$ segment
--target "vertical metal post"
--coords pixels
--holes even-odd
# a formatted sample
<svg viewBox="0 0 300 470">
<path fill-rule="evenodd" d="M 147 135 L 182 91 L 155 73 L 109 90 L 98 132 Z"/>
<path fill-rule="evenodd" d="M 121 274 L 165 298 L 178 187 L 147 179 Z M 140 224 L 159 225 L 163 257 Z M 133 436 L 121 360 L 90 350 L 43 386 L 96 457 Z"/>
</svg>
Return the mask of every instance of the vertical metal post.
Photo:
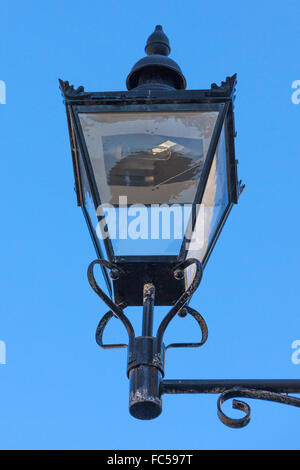
<svg viewBox="0 0 300 470">
<path fill-rule="evenodd" d="M 143 295 L 143 313 L 142 336 L 135 338 L 133 354 L 135 358 L 129 365 L 128 372 L 130 383 L 130 388 L 129 407 L 131 415 L 140 419 L 152 419 L 158 416 L 161 412 L 162 408 L 160 392 L 160 387 L 162 372 L 162 366 L 158 364 L 156 356 L 156 344 L 155 339 L 152 335 L 153 331 L 153 314 L 155 298 L 155 288 L 153 284 L 149 282 L 144 284 Z"/>
<path fill-rule="evenodd" d="M 147 283 L 144 285 L 143 296 L 143 317 L 142 336 L 152 336 L 153 328 L 153 313 L 155 297 L 155 286 L 151 283 Z"/>
<path fill-rule="evenodd" d="M 136 418 L 143 420 L 148 420 L 153 419 L 160 415 L 162 408 L 162 403 L 160 390 L 161 376 L 160 370 L 154 366 L 148 365 L 140 365 L 137 367 L 132 369 L 129 374 L 129 385 L 130 389 L 129 402 L 129 410 L 131 415 Z"/>
</svg>

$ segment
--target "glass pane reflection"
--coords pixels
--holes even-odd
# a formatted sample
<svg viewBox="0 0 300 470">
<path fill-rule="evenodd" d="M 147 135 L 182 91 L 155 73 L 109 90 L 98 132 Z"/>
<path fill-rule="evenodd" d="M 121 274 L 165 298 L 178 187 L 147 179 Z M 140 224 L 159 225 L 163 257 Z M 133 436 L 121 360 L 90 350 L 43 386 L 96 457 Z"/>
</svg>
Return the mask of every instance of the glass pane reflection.
<svg viewBox="0 0 300 470">
<path fill-rule="evenodd" d="M 227 161 L 225 131 L 223 126 L 216 151 L 212 164 L 207 183 L 197 217 L 194 233 L 194 237 L 188 245 L 188 253 L 187 258 L 196 258 L 203 262 L 207 252 L 229 203 L 227 166 Z M 192 279 L 194 269 L 192 267 L 187 270 L 187 284 L 189 285 Z"/>
<path fill-rule="evenodd" d="M 214 112 L 138 113 L 80 113 L 79 117 L 88 150 L 100 197 L 102 203 L 119 204 L 119 195 L 127 196 L 128 204 L 141 203 L 145 204 L 158 203 L 192 203 L 194 198 L 213 131 L 217 120 L 218 112 Z"/>
<path fill-rule="evenodd" d="M 89 183 L 86 172 L 82 155 L 79 146 L 77 148 L 79 168 L 81 185 L 84 207 L 86 209 L 87 215 L 89 219 L 89 227 L 93 234 L 93 240 L 97 243 L 98 247 L 98 251 L 104 256 L 106 252 L 104 248 L 104 244 L 102 238 L 98 236 L 99 230 L 97 213 L 95 208 Z"/>
<path fill-rule="evenodd" d="M 191 211 L 191 206 L 185 206 L 176 204 L 164 207 L 159 205 L 146 206 L 132 205 L 128 207 L 116 207 L 110 206 L 104 207 L 104 213 L 110 239 L 116 256 L 171 255 L 178 256 L 182 245 L 184 235 Z"/>
</svg>

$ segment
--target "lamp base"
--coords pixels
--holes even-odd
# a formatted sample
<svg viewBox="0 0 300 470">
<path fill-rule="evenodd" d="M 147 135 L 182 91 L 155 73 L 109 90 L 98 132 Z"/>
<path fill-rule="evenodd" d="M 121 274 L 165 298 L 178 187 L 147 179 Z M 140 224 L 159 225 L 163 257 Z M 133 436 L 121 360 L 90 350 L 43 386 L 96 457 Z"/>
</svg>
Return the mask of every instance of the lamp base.
<svg viewBox="0 0 300 470">
<path fill-rule="evenodd" d="M 160 392 L 161 372 L 155 367 L 143 365 L 135 368 L 130 371 L 130 384 L 129 407 L 130 414 L 134 417 L 143 420 L 148 420 L 156 418 L 161 414 L 162 408 L 162 402 Z"/>
</svg>

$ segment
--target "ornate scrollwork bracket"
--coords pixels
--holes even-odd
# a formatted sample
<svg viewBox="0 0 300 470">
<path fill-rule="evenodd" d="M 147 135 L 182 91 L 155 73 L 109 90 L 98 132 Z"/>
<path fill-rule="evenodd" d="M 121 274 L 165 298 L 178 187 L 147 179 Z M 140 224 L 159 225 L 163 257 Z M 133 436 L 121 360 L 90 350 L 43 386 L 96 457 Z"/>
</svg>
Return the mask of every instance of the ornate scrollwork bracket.
<svg viewBox="0 0 300 470">
<path fill-rule="evenodd" d="M 182 279 L 183 271 L 191 265 L 195 265 L 195 272 L 193 280 L 187 289 L 179 298 L 161 322 L 157 331 L 156 337 L 152 336 L 152 315 L 155 298 L 155 286 L 148 282 L 144 287 L 144 302 L 143 335 L 136 337 L 132 324 L 124 313 L 125 304 L 116 304 L 106 295 L 96 282 L 94 275 L 94 266 L 98 264 L 110 270 L 110 277 L 115 280 L 127 274 L 119 266 L 104 260 L 93 261 L 88 268 L 88 279 L 91 286 L 98 296 L 106 303 L 110 310 L 103 316 L 98 325 L 96 332 L 96 340 L 98 345 L 103 348 L 123 348 L 128 347 L 128 363 L 127 374 L 130 380 L 130 411 L 133 416 L 142 419 L 151 419 L 156 417 L 160 414 L 162 407 L 162 395 L 183 393 L 187 394 L 218 394 L 217 407 L 218 415 L 222 423 L 231 428 L 241 428 L 249 424 L 251 411 L 250 406 L 236 398 L 245 398 L 269 401 L 300 407 L 300 398 L 288 395 L 290 393 L 300 393 L 300 380 L 164 380 L 164 359 L 166 350 L 172 348 L 201 346 L 206 342 L 208 335 L 207 326 L 202 316 L 188 305 L 193 294 L 201 282 L 202 274 L 202 267 L 200 261 L 193 259 L 189 259 L 174 268 L 172 273 L 176 279 Z M 190 314 L 199 325 L 202 335 L 201 342 L 177 343 L 172 343 L 167 346 L 163 344 L 164 333 L 172 320 L 177 315 L 183 318 Z M 123 324 L 127 332 L 129 340 L 128 344 L 103 344 L 103 334 L 106 326 L 113 317 L 118 318 Z M 245 415 L 240 418 L 231 418 L 223 411 L 222 406 L 228 399 L 233 399 L 232 405 L 234 409 L 242 411 Z"/>
<path fill-rule="evenodd" d="M 185 306 L 185 310 L 186 314 L 189 314 L 195 319 L 199 326 L 201 331 L 202 337 L 201 341 L 199 342 L 177 343 L 172 343 L 168 345 L 165 349 L 173 348 L 194 347 L 199 347 L 203 345 L 204 345 L 208 338 L 208 329 L 205 321 L 203 317 L 195 310 L 188 306 Z"/>
<path fill-rule="evenodd" d="M 111 270 L 110 275 L 112 278 L 116 279 L 119 275 L 123 274 L 122 270 L 117 266 L 112 264 L 107 261 L 98 259 L 94 261 L 89 265 L 87 275 L 88 273 L 88 279 L 91 286 L 94 291 L 107 305 L 110 309 L 110 311 L 106 313 L 100 321 L 97 328 L 96 333 L 96 338 L 97 344 L 103 348 L 122 348 L 128 346 L 124 344 L 109 344 L 107 345 L 103 344 L 102 339 L 103 333 L 106 326 L 110 319 L 114 316 L 120 320 L 124 325 L 128 335 L 129 339 L 129 345 L 133 342 L 135 336 L 133 327 L 131 323 L 127 317 L 124 313 L 122 307 L 125 306 L 116 305 L 104 292 L 99 286 L 96 281 L 94 275 L 94 266 L 98 264 Z"/>
<path fill-rule="evenodd" d="M 300 398 L 295 397 L 282 394 L 283 393 L 272 392 L 267 390 L 251 389 L 235 387 L 222 393 L 219 397 L 217 403 L 218 416 L 222 423 L 231 428 L 241 428 L 246 426 L 250 422 L 251 408 L 247 403 L 235 399 L 242 397 L 270 401 L 289 405 L 297 407 L 300 407 Z M 241 418 L 232 418 L 226 415 L 222 410 L 223 403 L 233 397 L 232 408 L 243 411 L 246 414 Z"/>
<path fill-rule="evenodd" d="M 270 379 L 262 380 L 248 379 L 250 380 L 227 380 L 163 380 L 161 386 L 161 394 L 218 394 L 217 407 L 218 416 L 222 423 L 231 428 L 240 428 L 244 427 L 249 423 L 250 419 L 251 410 L 249 405 L 243 401 L 237 400 L 237 398 L 245 398 L 269 401 L 300 407 L 300 398 L 288 395 L 290 393 L 300 393 L 300 380 L 293 379 L 289 380 Z M 241 418 L 231 418 L 222 410 L 222 406 L 228 399 L 233 399 L 232 405 L 233 409 L 242 411 L 245 415 Z"/>
<path fill-rule="evenodd" d="M 182 277 L 184 269 L 194 264 L 196 268 L 194 277 L 189 287 L 180 297 L 162 321 L 158 329 L 155 344 L 156 351 L 155 354 L 155 361 L 162 370 L 163 364 L 164 351 L 170 348 L 187 347 L 200 347 L 206 342 L 208 335 L 208 330 L 204 319 L 198 312 L 187 305 L 192 295 L 197 288 L 201 280 L 202 274 L 202 265 L 198 260 L 190 259 L 173 268 L 173 273 L 174 277 L 179 279 Z M 115 304 L 103 291 L 97 283 L 94 274 L 94 268 L 97 263 L 106 268 L 110 269 L 110 278 L 115 279 L 126 274 L 120 267 L 105 260 L 95 260 L 88 266 L 88 279 L 91 286 L 97 295 L 107 304 L 110 309 L 102 318 L 99 323 L 96 330 L 96 341 L 99 346 L 105 349 L 114 348 L 124 348 L 129 346 L 129 358 L 131 358 L 131 362 L 136 355 L 134 351 L 135 335 L 133 327 L 123 310 L 126 306 L 125 304 L 119 305 Z M 202 334 L 201 342 L 177 343 L 169 344 L 166 348 L 163 344 L 163 337 L 167 327 L 176 314 L 182 317 L 190 315 L 195 319 L 199 326 Z M 129 340 L 129 344 L 107 344 L 103 343 L 103 337 L 104 331 L 108 323 L 114 317 L 120 319 L 124 325 L 128 334 Z M 152 301 L 154 305 L 154 293 Z"/>
</svg>

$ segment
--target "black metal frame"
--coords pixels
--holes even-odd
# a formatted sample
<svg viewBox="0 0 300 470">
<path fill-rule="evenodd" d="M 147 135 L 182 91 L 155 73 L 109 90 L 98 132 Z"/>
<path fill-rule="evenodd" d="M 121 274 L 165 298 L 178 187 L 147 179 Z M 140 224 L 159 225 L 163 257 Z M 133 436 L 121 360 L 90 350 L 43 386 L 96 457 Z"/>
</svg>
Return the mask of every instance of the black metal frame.
<svg viewBox="0 0 300 470">
<path fill-rule="evenodd" d="M 138 104 L 124 105 L 120 103 L 113 105 L 93 105 L 89 106 L 83 105 L 73 105 L 72 113 L 74 117 L 76 132 L 78 135 L 78 140 L 82 148 L 82 154 L 84 158 L 86 167 L 86 171 L 90 180 L 91 189 L 93 193 L 93 198 L 95 202 L 95 210 L 102 202 L 94 177 L 88 150 L 78 116 L 81 113 L 136 113 L 141 112 L 145 113 L 158 112 L 162 114 L 165 112 L 192 111 L 218 111 L 219 113 L 205 161 L 197 191 L 192 207 L 192 215 L 193 219 L 192 226 L 192 230 L 196 222 L 197 212 L 196 208 L 201 202 L 220 135 L 227 114 L 229 103 L 211 103 L 207 104 L 201 103 L 183 103 L 161 104 L 162 103 L 149 104 Z M 116 263 L 116 256 L 108 236 L 104 241 L 109 261 Z M 186 252 L 185 248 L 186 240 L 184 237 L 177 261 L 185 259 Z M 124 261 L 127 261 L 128 256 L 124 256 Z M 228 198 L 230 199 L 231 192 L 229 190 Z M 145 258 L 140 257 L 140 262 Z"/>
<path fill-rule="evenodd" d="M 164 380 L 165 353 L 169 348 L 188 347 L 199 347 L 205 344 L 209 335 L 205 319 L 195 310 L 187 305 L 201 281 L 203 269 L 201 263 L 195 259 L 189 259 L 174 266 L 172 271 L 175 281 L 181 279 L 184 271 L 190 264 L 195 264 L 196 272 L 190 287 L 180 295 L 175 304 L 161 322 L 155 336 L 153 336 L 153 312 L 156 286 L 150 279 L 144 285 L 142 294 L 144 307 L 143 312 L 142 335 L 136 337 L 132 325 L 124 313 L 125 304 L 115 304 L 102 290 L 96 282 L 93 271 L 96 264 L 110 268 L 113 278 L 127 276 L 126 268 L 121 270 L 119 265 L 113 265 L 104 260 L 96 260 L 89 265 L 88 272 L 88 278 L 91 286 L 98 296 L 107 304 L 110 309 L 103 317 L 99 323 L 96 332 L 96 341 L 99 346 L 106 349 L 128 347 L 128 360 L 127 373 L 130 383 L 129 409 L 132 416 L 136 418 L 146 420 L 158 417 L 162 410 L 162 394 L 218 394 L 217 407 L 219 417 L 222 423 L 232 428 L 240 428 L 246 426 L 250 420 L 250 408 L 248 404 L 235 398 L 242 397 L 276 402 L 300 407 L 300 398 L 287 395 L 291 393 L 300 393 L 300 380 L 257 380 L 253 379 L 245 380 L 241 379 L 231 380 Z M 164 334 L 168 325 L 176 315 L 184 318 L 188 314 L 192 315 L 200 328 L 202 336 L 201 341 L 196 343 L 173 343 L 165 346 L 163 342 Z M 103 335 L 106 325 L 113 316 L 121 320 L 127 330 L 129 341 L 128 345 L 124 344 L 103 344 Z M 244 412 L 244 416 L 240 418 L 231 418 L 222 411 L 222 404 L 233 397 L 233 408 Z"/>
<path fill-rule="evenodd" d="M 201 202 L 221 132 L 224 125 L 226 137 L 228 194 L 228 205 L 209 245 L 204 259 L 201 263 L 205 266 L 232 206 L 237 203 L 240 190 L 237 177 L 234 143 L 235 131 L 234 124 L 233 105 L 236 80 L 235 76 L 228 78 L 218 87 L 214 84 L 207 90 L 152 90 L 150 95 L 138 89 L 125 92 L 91 93 L 84 92 L 82 86 L 76 90 L 66 82 L 59 81 L 65 99 L 72 152 L 76 191 L 78 204 L 82 206 L 98 257 L 105 258 L 84 205 L 79 164 L 79 148 L 82 157 L 94 204 L 95 210 L 101 203 L 100 197 L 94 177 L 88 152 L 79 120 L 78 114 L 82 112 L 97 113 L 161 112 L 192 111 L 220 111 L 213 133 L 195 198 L 192 207 L 191 215 L 192 219 L 192 229 L 194 229 L 198 208 Z M 153 271 L 155 263 L 159 262 L 162 269 L 162 263 L 169 264 L 168 271 L 170 273 L 174 264 L 184 260 L 187 256 L 186 239 L 183 239 L 182 245 L 177 257 L 171 256 L 162 258 L 158 256 L 139 257 L 135 258 L 126 256 L 119 257 L 114 255 L 111 241 L 108 237 L 103 240 L 107 258 L 112 263 L 138 263 L 137 269 L 143 272 Z M 178 291 L 162 289 L 156 294 L 156 305 L 169 305 L 176 301 Z M 118 282 L 112 281 L 115 302 L 125 301 L 123 292 L 130 290 L 130 284 L 124 280 Z M 142 289 L 136 289 L 134 293 L 127 299 L 128 305 L 142 305 Z M 105 267 L 102 267 L 109 292 L 113 292 Z M 165 278 L 165 284 L 169 282 L 172 286 L 172 276 L 168 274 Z M 184 289 L 184 281 L 182 281 L 180 290 L 181 294 Z M 146 282 L 144 277 L 141 282 Z"/>
<path fill-rule="evenodd" d="M 88 277 L 91 287 L 110 309 L 99 322 L 96 332 L 96 341 L 101 348 L 128 348 L 127 374 L 130 382 L 129 408 L 132 415 L 140 419 L 153 419 L 162 412 L 162 394 L 195 393 L 210 393 L 219 394 L 217 405 L 219 418 L 227 426 L 235 428 L 246 426 L 251 418 L 249 404 L 233 399 L 233 408 L 244 411 L 244 417 L 237 419 L 229 418 L 222 410 L 223 403 L 228 399 L 243 397 L 277 402 L 300 407 L 300 398 L 288 396 L 288 393 L 300 393 L 300 380 L 164 380 L 165 353 L 169 348 L 188 347 L 199 347 L 206 343 L 208 335 L 206 323 L 202 316 L 188 305 L 202 278 L 203 268 L 206 264 L 233 204 L 237 203 L 243 187 L 238 181 L 234 145 L 235 131 L 233 107 L 236 75 L 229 77 L 219 86 L 213 83 L 209 90 L 184 90 L 186 82 L 179 66 L 171 59 L 167 57 L 170 51 L 169 41 L 159 24 L 147 41 L 146 50 L 147 56 L 136 63 L 127 79 L 128 92 L 87 93 L 82 86 L 76 89 L 67 82 L 59 81 L 65 99 L 78 204 L 82 207 L 98 257 L 88 268 Z M 79 162 L 79 152 L 82 158 L 95 209 L 101 204 L 88 153 L 78 117 L 79 111 L 96 112 L 159 112 L 187 110 L 203 110 L 221 109 L 206 158 L 192 210 L 192 230 L 195 226 L 197 213 L 196 207 L 201 202 L 221 132 L 224 125 L 227 160 L 228 205 L 208 247 L 203 263 L 193 258 L 186 259 L 185 239 L 178 256 L 118 257 L 113 255 L 110 239 L 103 240 L 109 260 L 105 260 L 84 202 Z M 165 329 L 176 315 L 184 318 L 189 314 L 195 319 L 203 335 L 200 342 L 163 344 Z M 121 320 L 126 329 L 129 340 L 128 344 L 103 344 L 103 334 L 106 326 L 112 317 Z M 128 305 L 143 305 L 142 336 L 136 336 L 132 325 L 123 311 Z M 155 305 L 173 305 L 159 326 L 157 332 L 153 336 L 153 310 Z M 109 296 L 100 288 L 94 277 L 94 267 L 98 263 L 104 274 Z M 185 269 L 195 264 L 195 276 L 187 287 L 184 281 Z M 113 282 L 114 297 L 112 301 L 112 291 L 107 269 Z"/>
</svg>

